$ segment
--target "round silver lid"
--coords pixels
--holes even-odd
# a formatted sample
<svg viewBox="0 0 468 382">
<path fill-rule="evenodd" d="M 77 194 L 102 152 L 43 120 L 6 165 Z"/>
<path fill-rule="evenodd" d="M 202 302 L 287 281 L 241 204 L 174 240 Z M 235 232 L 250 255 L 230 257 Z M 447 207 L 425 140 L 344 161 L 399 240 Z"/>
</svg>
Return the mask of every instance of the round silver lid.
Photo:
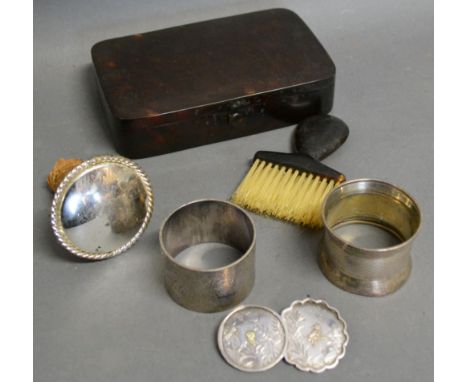
<svg viewBox="0 0 468 382">
<path fill-rule="evenodd" d="M 317 373 L 336 367 L 340 359 L 344 357 L 349 338 L 346 327 L 346 323 L 341 317 L 338 311 L 330 306 L 324 301 L 307 298 L 308 299 L 294 301 L 291 306 L 283 310 L 281 316 L 288 333 L 288 343 L 285 355 L 286 361 L 303 371 L 309 371 Z"/>
<path fill-rule="evenodd" d="M 220 325 L 218 332 L 218 345 L 221 353 L 227 362 L 234 367 L 243 371 L 250 372 L 263 371 L 269 369 L 275 365 L 283 358 L 287 343 L 286 331 L 280 316 L 275 312 L 268 308 L 261 306 L 240 306 L 227 315 Z"/>
</svg>

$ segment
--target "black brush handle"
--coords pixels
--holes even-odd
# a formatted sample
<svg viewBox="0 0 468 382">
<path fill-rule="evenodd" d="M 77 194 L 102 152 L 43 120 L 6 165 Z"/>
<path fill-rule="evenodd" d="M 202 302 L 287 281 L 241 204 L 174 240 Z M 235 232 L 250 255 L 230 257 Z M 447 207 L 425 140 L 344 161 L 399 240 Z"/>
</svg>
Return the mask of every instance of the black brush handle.
<svg viewBox="0 0 468 382">
<path fill-rule="evenodd" d="M 257 151 L 253 159 L 258 159 L 287 167 L 296 169 L 300 171 L 309 173 L 335 180 L 340 182 L 345 180 L 345 176 L 341 173 L 327 166 L 305 154 L 295 153 L 284 153 L 268 151 Z"/>
</svg>

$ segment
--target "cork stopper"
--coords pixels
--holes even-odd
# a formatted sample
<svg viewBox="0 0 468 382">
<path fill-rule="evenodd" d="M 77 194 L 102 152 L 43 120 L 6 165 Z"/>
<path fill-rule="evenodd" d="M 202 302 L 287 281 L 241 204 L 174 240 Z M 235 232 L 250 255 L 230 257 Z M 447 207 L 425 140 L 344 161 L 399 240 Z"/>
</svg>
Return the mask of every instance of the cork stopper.
<svg viewBox="0 0 468 382">
<path fill-rule="evenodd" d="M 81 159 L 67 159 L 61 158 L 57 160 L 49 174 L 47 179 L 47 183 L 50 190 L 55 193 L 60 183 L 71 170 L 83 162 Z"/>
</svg>

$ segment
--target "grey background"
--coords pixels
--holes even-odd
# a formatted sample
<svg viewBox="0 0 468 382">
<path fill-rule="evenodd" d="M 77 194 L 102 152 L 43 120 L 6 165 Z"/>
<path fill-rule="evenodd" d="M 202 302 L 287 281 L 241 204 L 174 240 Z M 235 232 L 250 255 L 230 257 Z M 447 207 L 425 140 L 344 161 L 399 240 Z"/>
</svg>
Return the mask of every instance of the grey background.
<svg viewBox="0 0 468 382">
<path fill-rule="evenodd" d="M 287 381 L 430 381 L 433 374 L 433 6 L 431 1 L 214 1 L 107 1 L 35 0 L 34 95 L 34 372 L 36 382 L 75 381 Z M 257 149 L 289 151 L 293 127 L 138 161 L 152 179 L 156 200 L 155 214 L 142 239 L 127 253 L 104 262 L 86 263 L 75 260 L 56 244 L 50 228 L 48 214 L 52 196 L 46 188 L 45 179 L 55 160 L 61 156 L 87 159 L 95 155 L 115 152 L 109 139 L 91 71 L 90 49 L 93 43 L 108 38 L 272 7 L 288 7 L 303 18 L 324 45 L 337 66 L 337 80 L 333 113 L 348 122 L 351 132 L 347 143 L 324 162 L 345 173 L 349 178 L 376 177 L 401 185 L 416 197 L 424 214 L 423 226 L 413 250 L 413 273 L 407 284 L 394 295 L 372 299 L 349 294 L 331 285 L 321 274 L 316 262 L 317 246 L 321 234 L 253 215 L 258 235 L 256 284 L 246 303 L 265 305 L 279 311 L 295 300 L 307 296 L 325 299 L 340 310 L 349 325 L 350 341 L 348 352 L 337 368 L 318 376 L 306 374 L 282 362 L 271 370 L 253 375 L 240 372 L 227 365 L 218 353 L 215 340 L 217 326 L 226 313 L 208 314 L 195 313 L 177 306 L 164 291 L 161 275 L 161 258 L 156 236 L 161 221 L 180 204 L 199 198 L 227 198 L 245 174 L 249 160 Z"/>
</svg>

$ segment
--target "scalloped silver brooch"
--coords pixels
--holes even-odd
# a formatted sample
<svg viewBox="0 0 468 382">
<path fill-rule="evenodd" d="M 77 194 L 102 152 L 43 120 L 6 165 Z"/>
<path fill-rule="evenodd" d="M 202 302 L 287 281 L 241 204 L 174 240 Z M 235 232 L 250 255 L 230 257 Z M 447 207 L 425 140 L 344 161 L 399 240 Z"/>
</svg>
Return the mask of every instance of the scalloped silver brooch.
<svg viewBox="0 0 468 382">
<path fill-rule="evenodd" d="M 337 310 L 329 306 L 325 301 L 306 298 L 307 299 L 294 301 L 291 306 L 283 310 L 281 316 L 288 333 L 288 345 L 285 354 L 285 360 L 299 369 L 305 371 L 320 373 L 326 370 L 336 367 L 340 359 L 344 357 L 349 339 L 346 322 L 342 318 Z"/>
</svg>

